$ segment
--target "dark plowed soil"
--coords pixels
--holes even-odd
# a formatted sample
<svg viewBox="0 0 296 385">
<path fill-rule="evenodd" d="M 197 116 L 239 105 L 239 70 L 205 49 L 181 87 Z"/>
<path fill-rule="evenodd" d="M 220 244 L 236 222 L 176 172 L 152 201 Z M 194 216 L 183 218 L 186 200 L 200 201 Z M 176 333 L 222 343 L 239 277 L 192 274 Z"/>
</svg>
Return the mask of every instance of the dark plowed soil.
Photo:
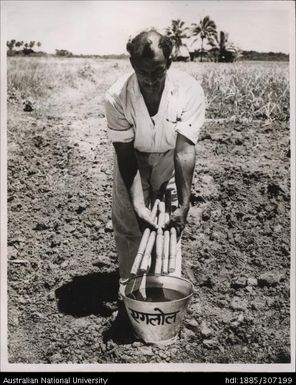
<svg viewBox="0 0 296 385">
<path fill-rule="evenodd" d="M 69 98 L 70 104 L 65 112 L 60 105 L 42 105 L 26 112 L 18 103 L 8 105 L 8 260 L 9 362 L 14 363 L 143 363 L 149 362 L 178 363 L 290 363 L 290 292 L 290 225 L 289 134 L 288 123 L 216 123 L 207 122 L 203 128 L 197 148 L 197 161 L 192 194 L 192 206 L 183 238 L 183 276 L 191 280 L 195 290 L 183 327 L 175 343 L 164 347 L 144 344 L 133 337 L 126 322 L 116 322 L 118 281 L 117 262 L 111 222 L 111 199 L 113 150 L 107 139 L 106 126 L 101 96 L 90 94 L 85 99 Z"/>
</svg>

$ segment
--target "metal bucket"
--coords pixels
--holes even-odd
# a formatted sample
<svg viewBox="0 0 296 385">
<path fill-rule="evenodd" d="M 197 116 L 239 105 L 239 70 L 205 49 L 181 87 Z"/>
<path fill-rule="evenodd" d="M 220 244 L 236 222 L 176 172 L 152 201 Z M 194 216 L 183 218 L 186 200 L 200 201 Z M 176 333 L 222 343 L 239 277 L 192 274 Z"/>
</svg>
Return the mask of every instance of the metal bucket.
<svg viewBox="0 0 296 385">
<path fill-rule="evenodd" d="M 147 275 L 146 277 L 138 276 L 129 280 L 126 285 L 123 296 L 124 302 L 128 316 L 133 328 L 135 335 L 142 340 L 148 343 L 169 343 L 177 334 L 181 327 L 188 303 L 193 293 L 193 286 L 191 282 L 182 278 L 171 276 L 159 276 Z M 166 294 L 165 301 L 160 300 L 156 302 L 153 298 L 147 298 L 143 300 L 132 298 L 134 293 L 138 293 L 138 289 L 142 287 L 142 292 L 150 293 L 156 290 L 157 292 L 162 290 Z M 177 293 L 178 299 L 177 299 L 170 293 Z M 143 280 L 146 281 L 143 289 Z"/>
</svg>

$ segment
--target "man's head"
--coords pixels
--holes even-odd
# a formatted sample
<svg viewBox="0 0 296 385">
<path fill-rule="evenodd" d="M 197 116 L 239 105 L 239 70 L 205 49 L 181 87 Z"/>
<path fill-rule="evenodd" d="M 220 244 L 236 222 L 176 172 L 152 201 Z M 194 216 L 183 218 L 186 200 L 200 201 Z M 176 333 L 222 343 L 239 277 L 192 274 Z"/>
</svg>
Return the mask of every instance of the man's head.
<svg viewBox="0 0 296 385">
<path fill-rule="evenodd" d="M 152 30 L 143 32 L 139 34 L 127 43 L 127 49 L 130 54 L 130 60 L 136 74 L 141 90 L 147 93 L 155 93 L 160 92 L 163 88 L 167 69 L 171 66 L 172 41 L 167 37 L 162 35 L 153 29 Z"/>
</svg>

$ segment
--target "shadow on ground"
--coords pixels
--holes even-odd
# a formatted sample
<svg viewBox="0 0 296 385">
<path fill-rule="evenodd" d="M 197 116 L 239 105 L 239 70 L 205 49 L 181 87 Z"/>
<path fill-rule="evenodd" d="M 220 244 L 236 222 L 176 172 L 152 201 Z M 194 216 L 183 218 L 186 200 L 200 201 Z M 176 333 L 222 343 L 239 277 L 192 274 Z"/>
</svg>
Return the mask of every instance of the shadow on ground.
<svg viewBox="0 0 296 385">
<path fill-rule="evenodd" d="M 119 345 L 130 344 L 136 340 L 133 332 L 132 327 L 127 314 L 123 301 L 118 301 L 117 306 L 117 314 L 109 329 L 103 332 L 103 341 L 105 344 L 108 340 L 112 340 Z"/>
<path fill-rule="evenodd" d="M 117 272 L 105 272 L 103 273 L 93 273 L 83 276 L 74 277 L 72 281 L 62 286 L 55 291 L 55 294 L 58 301 L 58 310 L 62 313 L 72 315 L 75 317 L 81 317 L 91 315 L 100 315 L 106 317 L 110 316 L 115 309 L 116 311 L 116 302 L 118 298 L 119 280 L 119 276 Z"/>
</svg>

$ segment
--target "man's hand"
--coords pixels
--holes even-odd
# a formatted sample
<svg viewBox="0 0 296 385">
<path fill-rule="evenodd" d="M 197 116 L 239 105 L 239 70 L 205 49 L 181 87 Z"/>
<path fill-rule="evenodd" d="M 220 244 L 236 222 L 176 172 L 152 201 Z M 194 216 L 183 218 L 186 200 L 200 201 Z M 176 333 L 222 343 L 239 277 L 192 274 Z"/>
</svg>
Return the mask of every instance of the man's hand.
<svg viewBox="0 0 296 385">
<path fill-rule="evenodd" d="M 189 208 L 190 207 L 186 208 L 178 207 L 171 216 L 170 220 L 163 226 L 163 231 L 170 229 L 172 226 L 176 229 L 178 241 L 180 237 L 183 230 L 184 230 L 189 209 Z"/>
<path fill-rule="evenodd" d="M 141 229 L 143 230 L 148 226 L 153 230 L 159 228 L 154 223 L 151 218 L 151 211 L 145 206 L 143 190 L 141 181 L 141 177 L 138 169 L 137 160 L 135 156 L 134 146 L 133 142 L 123 143 L 116 143 L 115 141 L 114 146 L 117 156 L 118 161 L 118 165 L 122 178 L 126 186 L 134 209 L 137 215 L 137 218 Z"/>
<path fill-rule="evenodd" d="M 151 211 L 144 205 L 138 205 L 140 206 L 135 206 L 134 209 L 138 217 L 142 223 L 141 224 L 141 228 L 143 225 L 143 228 L 148 227 L 152 229 L 153 230 L 157 230 L 158 228 L 158 227 L 151 218 Z"/>
</svg>

